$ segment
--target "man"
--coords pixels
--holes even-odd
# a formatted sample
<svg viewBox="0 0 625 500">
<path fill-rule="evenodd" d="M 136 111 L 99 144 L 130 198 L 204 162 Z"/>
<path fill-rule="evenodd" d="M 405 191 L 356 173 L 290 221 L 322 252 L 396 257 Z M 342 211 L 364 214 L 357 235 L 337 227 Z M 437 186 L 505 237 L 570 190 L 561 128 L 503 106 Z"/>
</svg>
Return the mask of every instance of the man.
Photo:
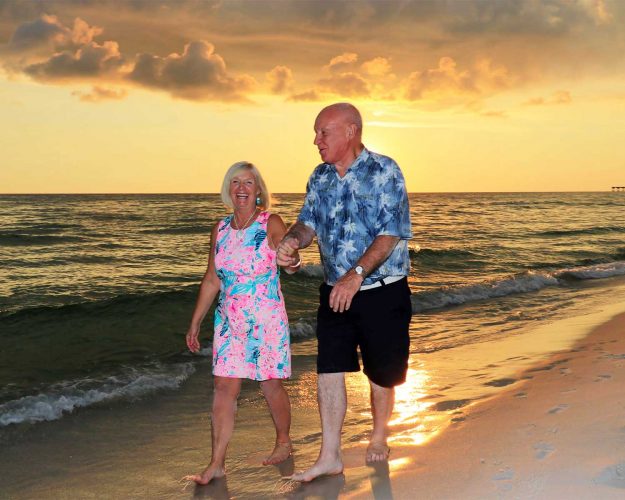
<svg viewBox="0 0 625 500">
<path fill-rule="evenodd" d="M 318 350 L 318 398 L 322 429 L 322 447 L 316 463 L 309 469 L 291 478 L 298 481 L 309 481 L 321 475 L 340 474 L 343 469 L 341 454 L 341 432 L 347 405 L 344 373 L 359 371 L 358 347 L 362 356 L 364 371 L 370 382 L 373 428 L 366 455 L 367 462 L 387 461 L 390 450 L 387 445 L 388 424 L 394 405 L 394 387 L 405 381 L 409 351 L 408 328 L 411 316 L 410 292 L 406 278 L 410 269 L 407 241 L 411 236 L 408 201 L 403 176 L 393 159 L 367 151 L 361 142 L 362 120 L 359 111 L 349 103 L 337 103 L 323 109 L 316 118 L 314 143 L 318 148 L 323 163 L 318 166 L 309 179 L 306 198 L 297 222 L 291 227 L 278 247 L 278 264 L 283 265 L 297 265 L 293 256 L 297 250 L 309 246 L 316 235 L 323 265 L 325 283 L 321 286 L 317 328 Z"/>
</svg>

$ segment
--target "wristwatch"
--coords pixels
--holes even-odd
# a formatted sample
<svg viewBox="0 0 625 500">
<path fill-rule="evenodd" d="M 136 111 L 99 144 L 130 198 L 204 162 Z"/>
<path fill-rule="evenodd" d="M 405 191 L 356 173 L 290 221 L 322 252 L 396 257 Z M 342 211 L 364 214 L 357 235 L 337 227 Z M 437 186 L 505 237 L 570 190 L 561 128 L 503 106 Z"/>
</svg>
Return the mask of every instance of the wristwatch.
<svg viewBox="0 0 625 500">
<path fill-rule="evenodd" d="M 353 268 L 356 274 L 364 278 L 365 277 L 364 275 L 365 271 L 363 267 L 360 265 L 358 265 Z"/>
</svg>

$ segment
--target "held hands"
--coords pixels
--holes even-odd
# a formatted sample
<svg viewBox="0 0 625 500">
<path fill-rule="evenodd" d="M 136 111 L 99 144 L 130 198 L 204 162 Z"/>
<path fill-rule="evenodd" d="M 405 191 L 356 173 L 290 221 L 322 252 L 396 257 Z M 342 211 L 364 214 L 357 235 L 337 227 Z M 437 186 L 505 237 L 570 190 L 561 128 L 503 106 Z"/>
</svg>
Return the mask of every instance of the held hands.
<svg viewBox="0 0 625 500">
<path fill-rule="evenodd" d="M 294 237 L 285 237 L 278 246 L 277 251 L 277 264 L 282 267 L 296 267 L 300 261 L 298 250 L 299 248 L 299 242 Z"/>
<path fill-rule="evenodd" d="M 186 335 L 186 343 L 188 347 L 191 352 L 195 353 L 199 352 L 200 348 L 200 344 L 198 340 L 198 337 L 200 329 L 199 327 L 191 326 L 188 331 Z"/>
<path fill-rule="evenodd" d="M 330 294 L 329 301 L 330 308 L 335 312 L 342 312 L 346 311 L 350 308 L 353 297 L 359 290 L 364 278 L 360 275 L 356 274 L 352 269 L 337 281 Z"/>
</svg>

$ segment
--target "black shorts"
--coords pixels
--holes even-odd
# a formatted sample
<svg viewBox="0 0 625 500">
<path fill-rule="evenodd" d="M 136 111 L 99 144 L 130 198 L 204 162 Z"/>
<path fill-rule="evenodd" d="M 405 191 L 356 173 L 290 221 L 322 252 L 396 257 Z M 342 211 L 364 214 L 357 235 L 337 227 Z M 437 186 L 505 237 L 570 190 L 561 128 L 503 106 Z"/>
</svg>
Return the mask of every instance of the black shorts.
<svg viewBox="0 0 625 500">
<path fill-rule="evenodd" d="M 334 312 L 329 306 L 329 297 L 332 287 L 323 283 L 320 288 L 320 304 L 317 317 L 317 332 L 318 348 L 317 369 L 318 373 L 356 372 L 360 370 L 358 355 L 358 346 L 361 353 L 365 375 L 377 385 L 390 388 L 403 383 L 406 377 L 409 353 L 409 325 L 412 313 L 409 289 L 406 278 L 390 284 L 359 292 L 354 296 L 349 310 L 342 313 Z"/>
</svg>

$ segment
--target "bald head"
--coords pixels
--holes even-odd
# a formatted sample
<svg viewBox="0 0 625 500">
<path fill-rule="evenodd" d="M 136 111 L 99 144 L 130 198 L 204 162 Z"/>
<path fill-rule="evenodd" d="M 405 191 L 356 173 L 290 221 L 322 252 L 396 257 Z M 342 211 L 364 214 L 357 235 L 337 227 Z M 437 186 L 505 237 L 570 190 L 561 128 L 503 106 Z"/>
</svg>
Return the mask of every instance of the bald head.
<svg viewBox="0 0 625 500">
<path fill-rule="evenodd" d="M 336 116 L 345 121 L 347 125 L 355 125 L 358 134 L 361 135 L 362 131 L 362 118 L 358 109 L 353 104 L 342 102 L 332 104 L 322 109 L 318 116 L 325 114 Z"/>
</svg>

